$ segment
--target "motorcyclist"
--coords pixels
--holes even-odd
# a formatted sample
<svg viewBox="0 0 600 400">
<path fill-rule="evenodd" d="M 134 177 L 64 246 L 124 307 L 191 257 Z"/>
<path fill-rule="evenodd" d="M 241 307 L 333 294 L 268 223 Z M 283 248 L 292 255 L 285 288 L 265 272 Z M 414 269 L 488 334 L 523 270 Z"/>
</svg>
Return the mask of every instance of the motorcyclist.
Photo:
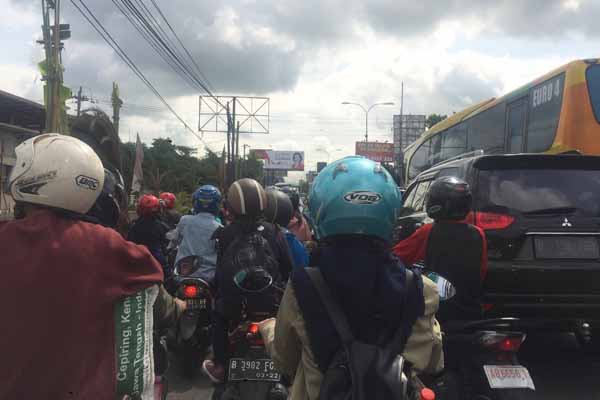
<svg viewBox="0 0 600 400">
<path fill-rule="evenodd" d="M 438 313 L 438 318 L 442 323 L 450 319 L 468 319 L 481 317 L 481 307 L 482 283 L 487 271 L 487 244 L 485 235 L 482 229 L 464 221 L 472 207 L 472 195 L 469 185 L 459 178 L 447 176 L 437 179 L 429 189 L 426 202 L 427 215 L 435 221 L 431 224 L 424 225 L 407 238 L 401 241 L 393 248 L 393 252 L 408 266 L 418 262 L 423 262 L 426 268 L 437 273 L 450 281 L 456 288 L 457 295 L 452 299 L 443 303 Z"/>
<path fill-rule="evenodd" d="M 175 209 L 176 197 L 173 193 L 167 192 L 163 192 L 158 196 L 162 206 L 161 209 L 161 216 L 163 221 L 170 229 L 174 229 L 179 222 L 181 218 L 181 214 Z"/>
<path fill-rule="evenodd" d="M 194 193 L 192 197 L 194 214 L 183 216 L 170 238 L 179 244 L 175 261 L 175 266 L 183 259 L 190 256 L 198 256 L 200 268 L 193 275 L 212 283 L 214 279 L 217 257 L 216 244 L 213 235 L 216 230 L 223 226 L 215 219 L 219 211 L 222 198 L 221 194 L 217 188 L 211 185 L 205 185 L 198 188 Z"/>
<path fill-rule="evenodd" d="M 136 210 L 138 217 L 133 223 L 129 231 L 127 239 L 135 243 L 146 246 L 163 267 L 167 268 L 166 258 L 164 249 L 166 245 L 166 234 L 168 229 L 160 219 L 160 201 L 157 197 L 147 194 L 140 197 Z"/>
<path fill-rule="evenodd" d="M 163 277 L 161 267 L 145 248 L 128 242 L 114 230 L 82 220 L 101 194 L 105 180 L 105 172 L 99 158 L 89 146 L 76 138 L 55 134 L 43 134 L 27 140 L 16 148 L 16 165 L 10 177 L 9 187 L 16 204 L 18 219 L 0 224 L 0 249 L 4 288 L 0 292 L 1 313 L 10 323 L 4 331 L 0 349 L 3 362 L 0 368 L 0 398 L 12 399 L 71 398 L 115 399 L 127 395 L 149 399 L 153 388 L 151 346 L 142 346 L 152 342 L 151 308 L 147 306 L 153 302 Z M 138 329 L 135 336 L 128 339 L 131 347 L 124 348 L 124 332 L 131 328 L 134 314 Z M 135 366 L 132 354 L 138 343 L 142 344 Z M 133 387 L 134 374 L 138 385 Z"/>
<path fill-rule="evenodd" d="M 388 244 L 400 204 L 400 194 L 391 176 L 378 164 L 362 157 L 347 157 L 331 164 L 315 179 L 309 201 L 311 217 L 314 221 L 319 246 L 310 262 L 319 268 L 327 285 L 335 295 L 355 336 L 362 341 L 373 344 L 386 343 L 398 329 L 412 330 L 403 353 L 415 370 L 435 374 L 443 370 L 443 356 L 440 331 L 435 316 L 439 300 L 435 285 L 427 279 L 414 279 L 412 288 L 406 287 L 405 268 L 389 250 Z M 261 333 L 279 372 L 294 377 L 290 399 L 318 399 L 323 374 L 341 343 L 333 325 L 305 269 L 294 269 L 283 297 L 276 320 L 268 320 L 261 323 Z"/>
<path fill-rule="evenodd" d="M 289 196 L 283 191 L 276 189 L 267 189 L 268 205 L 265 211 L 265 219 L 274 224 L 282 231 L 286 239 L 294 263 L 294 267 L 299 267 L 308 266 L 309 260 L 308 254 L 303 244 L 297 239 L 295 235 L 286 228 L 290 221 L 294 212 L 293 206 Z"/>
<path fill-rule="evenodd" d="M 298 192 L 294 190 L 289 190 L 287 194 L 290 198 L 294 209 L 293 215 L 287 227 L 301 242 L 306 242 L 311 240 L 312 236 L 310 228 L 307 222 L 300 209 L 300 198 Z"/>
<path fill-rule="evenodd" d="M 228 323 L 240 318 L 242 299 L 237 291 L 231 289 L 231 278 L 224 273 L 223 264 L 225 253 L 229 252 L 236 239 L 251 232 L 258 232 L 266 239 L 279 267 L 279 280 L 284 283 L 288 278 L 292 269 L 292 262 L 286 240 L 278 229 L 273 225 L 263 220 L 263 213 L 267 206 L 267 196 L 262 186 L 253 179 L 245 178 L 233 183 L 229 188 L 227 198 L 229 211 L 233 214 L 233 221 L 228 225 L 215 231 L 214 236 L 217 240 L 217 257 L 216 282 L 217 290 L 213 326 L 213 343 L 214 359 L 203 361 L 203 372 L 215 383 L 220 383 L 224 380 L 229 347 L 228 332 Z"/>
</svg>

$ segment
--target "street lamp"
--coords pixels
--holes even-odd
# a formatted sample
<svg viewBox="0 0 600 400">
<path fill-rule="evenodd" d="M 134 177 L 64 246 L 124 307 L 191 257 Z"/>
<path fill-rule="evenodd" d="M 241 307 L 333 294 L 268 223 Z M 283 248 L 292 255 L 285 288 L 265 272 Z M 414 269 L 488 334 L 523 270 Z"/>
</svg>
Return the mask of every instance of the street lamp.
<svg viewBox="0 0 600 400">
<path fill-rule="evenodd" d="M 393 106 L 395 102 L 383 102 L 372 104 L 370 107 L 366 108 L 363 105 L 356 103 L 344 101 L 340 104 L 345 105 L 355 105 L 360 107 L 365 113 L 366 118 L 365 125 L 365 142 L 368 142 L 368 116 L 370 111 L 375 107 L 380 105 L 384 105 Z"/>
</svg>

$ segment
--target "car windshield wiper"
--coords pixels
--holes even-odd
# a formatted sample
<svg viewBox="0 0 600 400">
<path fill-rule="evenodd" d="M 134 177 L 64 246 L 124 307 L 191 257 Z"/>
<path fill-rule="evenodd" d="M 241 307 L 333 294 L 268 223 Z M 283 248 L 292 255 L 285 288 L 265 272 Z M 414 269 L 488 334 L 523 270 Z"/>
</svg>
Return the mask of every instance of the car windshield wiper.
<svg viewBox="0 0 600 400">
<path fill-rule="evenodd" d="M 564 206 L 562 207 L 554 207 L 539 209 L 523 212 L 524 215 L 535 215 L 556 214 L 572 214 L 579 210 L 577 207 L 569 206 Z"/>
</svg>

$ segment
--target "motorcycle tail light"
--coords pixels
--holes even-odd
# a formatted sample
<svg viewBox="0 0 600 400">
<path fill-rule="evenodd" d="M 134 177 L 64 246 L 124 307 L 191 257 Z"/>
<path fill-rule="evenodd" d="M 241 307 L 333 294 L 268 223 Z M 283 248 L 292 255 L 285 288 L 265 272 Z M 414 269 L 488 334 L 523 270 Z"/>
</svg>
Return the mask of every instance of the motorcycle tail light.
<svg viewBox="0 0 600 400">
<path fill-rule="evenodd" d="M 521 333 L 508 333 L 486 332 L 480 336 L 479 341 L 482 346 L 501 353 L 514 353 L 518 352 L 522 344 L 526 340 L 526 335 Z"/>
<path fill-rule="evenodd" d="M 264 345 L 264 342 L 260 333 L 259 329 L 259 325 L 256 323 L 250 323 L 248 326 L 246 336 L 250 344 L 256 346 L 260 346 Z"/>
<path fill-rule="evenodd" d="M 198 287 L 193 285 L 188 285 L 184 287 L 183 292 L 183 296 L 186 298 L 194 298 L 198 296 Z"/>
</svg>

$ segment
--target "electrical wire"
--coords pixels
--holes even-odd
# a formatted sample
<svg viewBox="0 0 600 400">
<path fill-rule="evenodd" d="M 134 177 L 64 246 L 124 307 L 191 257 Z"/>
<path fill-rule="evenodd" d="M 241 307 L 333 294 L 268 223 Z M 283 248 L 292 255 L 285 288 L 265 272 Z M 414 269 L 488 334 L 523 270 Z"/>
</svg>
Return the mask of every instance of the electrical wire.
<svg viewBox="0 0 600 400">
<path fill-rule="evenodd" d="M 77 0 L 86 10 L 88 14 L 76 3 L 76 0 L 70 0 L 71 3 L 97 32 L 101 37 L 115 52 L 136 75 L 155 95 L 167 108 L 183 125 L 189 131 L 208 147 L 203 138 L 199 135 L 183 120 L 146 77 L 115 40 L 96 17 L 83 0 Z"/>
</svg>

